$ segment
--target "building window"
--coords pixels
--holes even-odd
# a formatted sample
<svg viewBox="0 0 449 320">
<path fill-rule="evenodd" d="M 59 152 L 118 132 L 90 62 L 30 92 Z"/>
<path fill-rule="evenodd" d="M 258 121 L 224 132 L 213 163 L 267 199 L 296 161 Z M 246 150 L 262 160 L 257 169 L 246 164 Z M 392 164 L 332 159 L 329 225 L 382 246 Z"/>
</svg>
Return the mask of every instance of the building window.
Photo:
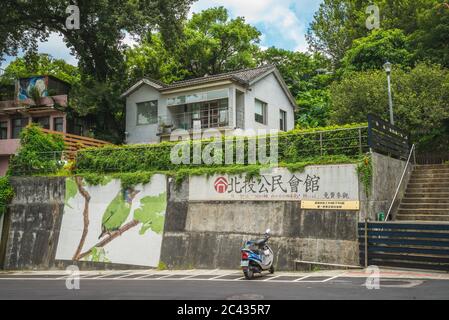
<svg viewBox="0 0 449 320">
<path fill-rule="evenodd" d="M 8 122 L 6 121 L 1 121 L 0 124 L 0 140 L 4 140 L 8 139 Z"/>
<path fill-rule="evenodd" d="M 137 125 L 142 125 L 157 124 L 158 122 L 158 105 L 157 101 L 151 101 L 149 102 L 138 103 L 137 106 Z"/>
<path fill-rule="evenodd" d="M 28 118 L 17 118 L 12 120 L 12 139 L 19 139 L 20 137 L 20 133 L 24 127 L 25 128 L 28 124 L 29 120 Z"/>
<path fill-rule="evenodd" d="M 257 99 L 255 101 L 255 121 L 262 124 L 266 124 L 267 112 L 267 104 Z"/>
<path fill-rule="evenodd" d="M 45 129 L 49 130 L 50 128 L 50 118 L 48 117 L 41 117 L 37 118 L 33 118 L 33 123 L 39 124 L 43 129 Z"/>
<path fill-rule="evenodd" d="M 283 131 L 287 131 L 287 115 L 286 111 L 280 110 L 280 130 Z"/>
<path fill-rule="evenodd" d="M 56 117 L 58 118 L 54 118 L 53 123 L 53 130 L 59 132 L 64 132 L 64 118 L 62 117 Z"/>
</svg>

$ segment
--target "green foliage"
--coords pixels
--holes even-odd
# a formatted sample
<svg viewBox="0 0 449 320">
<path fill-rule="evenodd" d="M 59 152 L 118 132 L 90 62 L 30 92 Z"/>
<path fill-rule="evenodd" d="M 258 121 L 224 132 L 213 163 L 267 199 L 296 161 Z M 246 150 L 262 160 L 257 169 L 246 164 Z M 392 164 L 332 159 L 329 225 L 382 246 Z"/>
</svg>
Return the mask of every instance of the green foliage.
<svg viewBox="0 0 449 320">
<path fill-rule="evenodd" d="M 110 176 L 105 176 L 92 173 L 88 174 L 86 174 L 82 176 L 84 180 L 88 185 L 93 186 L 105 186 L 111 182 L 113 178 Z"/>
<path fill-rule="evenodd" d="M 438 40 L 436 45 L 442 54 L 446 46 L 447 49 L 447 33 L 441 32 L 447 29 L 443 26 L 446 20 L 437 20 L 440 18 L 434 18 L 434 22 L 426 25 L 424 21 L 428 22 L 430 17 L 435 13 L 430 10 L 445 0 L 404 0 L 400 1 L 380 0 L 373 2 L 354 0 L 324 0 L 321 4 L 319 10 L 314 14 L 314 19 L 310 25 L 307 35 L 307 40 L 312 50 L 328 55 L 332 59 L 333 65 L 337 67 L 341 66 L 341 61 L 345 55 L 347 50 L 354 46 L 354 40 L 368 36 L 371 32 L 366 27 L 366 21 L 368 17 L 366 13 L 366 9 L 369 4 L 376 4 L 380 9 L 380 25 L 383 30 L 396 29 L 400 29 L 407 37 L 417 32 L 421 32 L 421 35 L 428 34 L 428 39 Z"/>
<path fill-rule="evenodd" d="M 9 177 L 7 176 L 5 177 L 0 177 L 0 218 L 6 211 L 7 207 L 9 203 L 12 199 L 14 195 L 14 191 L 11 185 L 10 186 Z"/>
<path fill-rule="evenodd" d="M 238 17 L 234 19 L 230 19 L 228 12 L 223 6 L 205 10 L 199 13 L 194 13 L 190 20 L 186 21 L 181 31 L 181 36 L 175 48 L 168 49 L 164 44 L 161 34 L 150 34 L 140 46 L 127 50 L 127 68 L 131 78 L 135 80 L 145 76 L 170 83 L 174 81 L 188 78 L 201 77 L 207 74 L 216 74 L 229 71 L 256 66 L 255 56 L 259 49 L 257 45 L 259 41 L 260 33 L 256 28 L 246 23 L 244 18 Z"/>
<path fill-rule="evenodd" d="M 60 59 L 56 59 L 48 54 L 37 54 L 33 52 L 29 52 L 23 57 L 19 57 L 14 60 L 6 67 L 1 79 L 12 83 L 18 78 L 24 78 L 39 75 L 51 75 L 71 84 L 76 83 L 80 81 L 80 75 L 77 67 L 71 65 Z"/>
<path fill-rule="evenodd" d="M 388 61 L 396 66 L 409 66 L 411 63 L 413 55 L 410 49 L 410 46 L 406 37 L 402 30 L 396 29 L 390 30 L 380 30 L 374 31 L 366 37 L 357 39 L 353 43 L 352 47 L 346 52 L 342 61 L 345 71 L 355 71 L 378 70 L 382 69 L 386 61 Z"/>
<path fill-rule="evenodd" d="M 140 236 L 144 234 L 150 229 L 157 234 L 161 234 L 163 230 L 165 218 L 165 213 L 167 202 L 166 198 L 168 194 L 162 193 L 158 196 L 148 196 L 141 199 L 139 208 L 135 210 L 134 215 L 134 219 L 142 223 L 142 226 L 139 232 Z"/>
<path fill-rule="evenodd" d="M 168 268 L 167 266 L 164 262 L 160 261 L 158 265 L 157 269 L 161 271 L 169 269 Z"/>
<path fill-rule="evenodd" d="M 364 188 L 365 193 L 367 197 L 369 197 L 371 192 L 372 183 L 373 177 L 373 170 L 372 159 L 370 156 L 366 156 L 358 166 L 357 169 L 358 174 Z"/>
<path fill-rule="evenodd" d="M 412 133 L 412 140 L 417 143 L 419 150 L 448 151 L 449 140 L 449 71 L 437 65 L 429 65 L 421 63 L 409 72 L 396 68 L 392 71 L 392 85 L 395 119 L 398 126 Z M 334 83 L 331 87 L 332 115 L 332 122 L 338 124 L 362 121 L 369 112 L 389 120 L 388 95 L 385 71 L 374 71 L 353 73 L 346 76 L 339 82 Z"/>
<path fill-rule="evenodd" d="M 99 149 L 86 149 L 78 153 L 76 163 L 76 169 L 79 174 L 90 173 L 107 173 L 114 172 L 118 173 L 135 172 L 157 172 L 178 171 L 185 169 L 205 170 L 212 168 L 223 167 L 225 145 L 233 143 L 234 149 L 234 160 L 237 141 L 233 138 L 221 141 L 222 147 L 217 154 L 222 164 L 210 165 L 195 165 L 192 160 L 189 164 L 174 164 L 171 160 L 171 150 L 177 144 L 168 142 L 155 145 L 136 145 L 119 147 L 109 146 Z M 366 123 L 342 126 L 324 127 L 305 130 L 296 130 L 286 133 L 279 134 L 278 142 L 279 162 L 290 163 L 296 163 L 306 158 L 330 155 L 343 155 L 352 156 L 360 154 L 359 134 L 362 133 L 362 147 L 367 145 Z M 245 164 L 248 164 L 248 154 L 247 150 L 249 141 L 255 138 L 245 138 Z M 131 176 L 130 179 L 146 179 L 145 174 Z M 196 141 L 191 141 L 187 143 L 193 153 L 193 144 L 200 143 Z M 211 141 L 203 141 L 202 147 L 203 151 Z M 269 150 L 270 139 L 267 139 L 267 150 Z M 192 159 L 192 154 L 187 158 Z M 126 180 L 126 176 L 120 177 Z M 322 137 L 322 143 L 319 142 Z M 128 184 L 134 184 L 135 181 Z"/>
<path fill-rule="evenodd" d="M 17 155 L 13 156 L 9 165 L 8 174 L 15 176 L 20 176 L 32 174 L 48 174 L 55 173 L 62 168 L 63 164 L 60 160 L 61 154 L 64 150 L 65 146 L 62 137 L 59 135 L 45 134 L 37 124 L 28 125 L 21 133 L 20 138 L 20 145 Z"/>
<path fill-rule="evenodd" d="M 445 0 L 440 0 L 436 1 L 430 1 L 433 5 L 424 10 L 419 11 L 416 30 L 410 37 L 411 42 L 415 49 L 416 59 L 419 60 L 428 60 L 442 65 L 449 69 L 449 3 Z"/>
</svg>

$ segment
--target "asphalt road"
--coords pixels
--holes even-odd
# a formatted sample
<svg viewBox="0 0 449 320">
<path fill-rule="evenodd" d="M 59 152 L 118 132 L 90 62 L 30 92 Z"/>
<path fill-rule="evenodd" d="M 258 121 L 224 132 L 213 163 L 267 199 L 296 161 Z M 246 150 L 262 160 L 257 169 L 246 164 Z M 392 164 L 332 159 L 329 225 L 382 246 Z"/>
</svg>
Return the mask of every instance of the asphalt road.
<svg viewBox="0 0 449 320">
<path fill-rule="evenodd" d="M 378 290 L 368 290 L 365 285 L 366 278 L 333 277 L 324 282 L 320 280 L 316 282 L 268 281 L 264 277 L 258 280 L 248 281 L 237 279 L 227 281 L 189 280 L 166 279 L 152 280 L 135 279 L 129 280 L 123 278 L 118 281 L 113 279 L 80 279 L 80 290 L 67 290 L 65 279 L 38 278 L 33 277 L 20 279 L 0 279 L 0 299 L 10 300 L 19 299 L 135 299 L 174 300 L 252 300 L 300 300 L 319 299 L 334 300 L 338 299 L 351 300 L 404 299 L 408 300 L 417 299 L 449 299 L 449 280 L 391 279 L 382 279 Z"/>
</svg>

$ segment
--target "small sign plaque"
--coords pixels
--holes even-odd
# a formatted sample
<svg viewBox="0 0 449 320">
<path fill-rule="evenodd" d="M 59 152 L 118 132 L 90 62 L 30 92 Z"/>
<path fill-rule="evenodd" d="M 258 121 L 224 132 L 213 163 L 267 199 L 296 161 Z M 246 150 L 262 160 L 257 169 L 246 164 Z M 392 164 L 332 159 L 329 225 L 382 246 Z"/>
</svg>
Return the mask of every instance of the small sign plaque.
<svg viewBox="0 0 449 320">
<path fill-rule="evenodd" d="M 331 210 L 360 210 L 360 202 L 358 201 L 349 201 L 327 200 L 314 200 L 310 201 L 306 200 L 302 200 L 304 201 L 301 201 L 301 208 L 304 209 L 308 209 Z"/>
</svg>

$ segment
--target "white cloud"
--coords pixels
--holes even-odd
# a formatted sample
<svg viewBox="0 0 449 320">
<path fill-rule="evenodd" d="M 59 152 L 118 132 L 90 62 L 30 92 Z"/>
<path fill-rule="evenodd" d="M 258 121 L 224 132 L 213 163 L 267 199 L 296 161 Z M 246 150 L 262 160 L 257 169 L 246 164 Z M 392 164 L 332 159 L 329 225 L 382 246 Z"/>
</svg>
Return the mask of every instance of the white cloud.
<svg viewBox="0 0 449 320">
<path fill-rule="evenodd" d="M 305 32 L 310 21 L 321 0 L 223 0 L 200 0 L 193 5 L 191 12 L 198 12 L 207 8 L 219 6 L 223 6 L 228 9 L 233 17 L 240 16 L 244 16 L 247 22 L 260 28 L 265 37 L 262 42 L 262 46 L 268 46 L 272 43 L 281 43 L 287 48 L 304 51 L 308 48 L 305 39 Z"/>
<path fill-rule="evenodd" d="M 38 50 L 41 53 L 48 53 L 53 57 L 59 59 L 64 59 L 68 63 L 76 66 L 78 62 L 75 56 L 71 55 L 69 50 L 63 40 L 63 36 L 57 33 L 51 33 L 49 37 L 46 42 L 40 42 Z"/>
</svg>

